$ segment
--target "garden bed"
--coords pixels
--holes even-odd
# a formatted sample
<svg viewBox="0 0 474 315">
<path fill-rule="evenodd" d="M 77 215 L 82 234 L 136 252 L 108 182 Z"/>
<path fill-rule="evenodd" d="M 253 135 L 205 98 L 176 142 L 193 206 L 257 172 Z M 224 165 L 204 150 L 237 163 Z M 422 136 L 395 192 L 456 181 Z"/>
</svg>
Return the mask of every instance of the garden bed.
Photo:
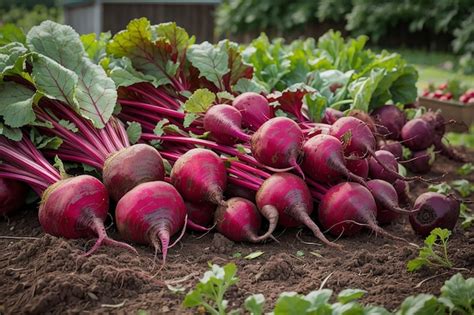
<svg viewBox="0 0 474 315">
<path fill-rule="evenodd" d="M 271 307 L 282 291 L 297 291 L 303 293 L 318 289 L 327 277 L 326 287 L 338 292 L 346 288 L 359 288 L 369 291 L 361 302 L 380 305 L 392 310 L 398 307 L 407 296 L 419 293 L 432 293 L 438 295 L 441 285 L 459 270 L 424 270 L 414 273 L 406 272 L 406 262 L 417 255 L 417 249 L 410 245 L 376 236 L 367 232 L 349 239 L 337 240 L 346 248 L 342 253 L 321 245 L 309 233 L 303 232 L 301 238 L 317 245 L 303 244 L 296 236 L 298 230 L 277 231 L 280 244 L 270 243 L 260 245 L 248 244 L 235 244 L 216 233 L 211 233 L 199 239 L 199 234 L 187 234 L 177 246 L 171 249 L 166 267 L 160 270 L 160 258 L 155 259 L 151 247 L 137 246 L 140 255 L 136 256 L 117 248 L 103 247 L 92 257 L 82 257 L 85 247 L 90 248 L 93 242 L 80 240 L 68 241 L 43 234 L 37 218 L 37 210 L 26 209 L 0 221 L 0 245 L 3 249 L 0 255 L 0 313 L 45 313 L 110 312 L 123 311 L 133 313 L 144 310 L 154 313 L 185 313 L 181 306 L 185 293 L 175 293 L 166 286 L 164 280 L 173 287 L 182 286 L 188 292 L 208 268 L 208 261 L 221 265 L 233 260 L 237 265 L 240 282 L 226 297 L 234 307 L 240 306 L 248 295 L 255 293 L 263 293 L 267 299 L 267 307 Z M 457 227 L 449 243 L 450 257 L 457 268 L 467 268 L 462 272 L 465 278 L 474 276 L 474 232 Z M 461 164 L 439 157 L 429 177 L 448 173 L 444 180 L 449 181 L 456 178 L 455 171 Z M 417 244 L 422 244 L 422 239 L 414 235 L 408 223 L 401 221 L 387 227 L 388 231 Z M 427 190 L 425 184 L 412 184 L 412 198 Z M 243 259 L 245 255 L 260 250 L 265 254 L 252 260 Z M 113 227 L 109 229 L 111 237 L 119 237 Z M 474 173 L 465 178 L 474 182 Z M 232 258 L 235 253 L 240 253 L 242 258 Z"/>
</svg>

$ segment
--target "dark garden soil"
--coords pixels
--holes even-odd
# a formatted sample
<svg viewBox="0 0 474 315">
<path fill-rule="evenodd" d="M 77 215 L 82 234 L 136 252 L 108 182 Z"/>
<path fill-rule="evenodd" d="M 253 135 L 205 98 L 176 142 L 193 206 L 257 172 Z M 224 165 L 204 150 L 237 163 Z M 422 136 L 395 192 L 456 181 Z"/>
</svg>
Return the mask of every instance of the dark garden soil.
<svg viewBox="0 0 474 315">
<path fill-rule="evenodd" d="M 26 209 L 0 221 L 0 313 L 10 314 L 69 313 L 87 312 L 96 313 L 136 313 L 140 310 L 146 310 L 150 313 L 192 313 L 196 310 L 185 310 L 180 305 L 185 294 L 172 292 L 167 285 L 184 287 L 186 292 L 193 287 L 208 267 L 208 261 L 222 265 L 232 261 L 237 264 L 240 281 L 236 287 L 231 289 L 227 297 L 233 307 L 241 305 L 247 296 L 254 293 L 263 293 L 267 300 L 267 307 L 272 306 L 282 291 L 294 291 L 305 293 L 319 288 L 325 278 L 324 286 L 337 292 L 346 288 L 359 288 L 368 291 L 363 303 L 382 305 L 389 309 L 395 309 L 407 296 L 421 292 L 438 294 L 443 282 L 458 271 L 452 270 L 425 270 L 415 273 L 407 273 L 406 262 L 416 256 L 417 249 L 405 243 L 385 239 L 367 232 L 349 239 L 341 239 L 336 242 L 344 245 L 345 251 L 341 252 L 320 245 L 307 231 L 303 231 L 300 239 L 316 244 L 304 244 L 296 237 L 298 230 L 278 231 L 280 244 L 274 242 L 260 245 L 234 244 L 217 233 L 211 233 L 201 238 L 196 234 L 187 234 L 180 243 L 170 250 L 166 267 L 160 270 L 160 257 L 154 260 L 153 249 L 143 246 L 137 246 L 140 255 L 136 256 L 117 248 L 104 247 L 91 257 L 81 256 L 86 248 L 90 248 L 92 241 L 60 239 L 43 234 L 37 219 L 37 210 Z M 467 268 L 462 272 L 465 277 L 474 277 L 474 229 L 465 231 L 457 226 L 450 241 L 450 257 L 457 268 Z M 388 231 L 417 244 L 422 244 L 422 239 L 414 235 L 409 224 L 402 220 L 387 227 Z M 447 172 L 446 181 L 459 178 L 454 172 L 461 164 L 438 158 L 431 176 L 437 176 Z M 232 258 L 235 253 L 241 253 L 242 257 L 259 249 L 265 253 L 256 259 Z M 413 197 L 425 190 L 426 185 L 415 183 L 412 187 Z M 119 237 L 112 226 L 108 231 L 112 237 Z M 473 174 L 467 179 L 474 181 Z"/>
</svg>

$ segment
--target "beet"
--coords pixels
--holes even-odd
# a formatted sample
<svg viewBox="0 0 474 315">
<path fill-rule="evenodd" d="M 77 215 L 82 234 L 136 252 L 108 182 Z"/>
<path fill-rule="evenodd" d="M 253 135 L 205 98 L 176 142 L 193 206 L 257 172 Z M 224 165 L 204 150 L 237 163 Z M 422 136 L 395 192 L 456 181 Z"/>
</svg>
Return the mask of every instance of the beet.
<svg viewBox="0 0 474 315">
<path fill-rule="evenodd" d="M 171 185 L 165 182 L 159 181 L 142 183 L 131 190 L 121 198 L 116 207 L 116 217 L 117 227 L 120 233 L 125 239 L 141 244 L 151 244 L 155 249 L 155 251 L 161 250 L 163 257 L 163 263 L 165 263 L 170 240 L 171 236 L 178 232 L 185 225 L 186 209 L 183 199 L 175 188 Z"/>
<path fill-rule="evenodd" d="M 364 180 L 368 178 L 369 170 L 369 165 L 368 158 L 364 158 L 366 159 L 346 159 L 346 166 L 349 171 L 358 176 L 359 176 L 364 179 Z"/>
<path fill-rule="evenodd" d="M 357 182 L 364 184 L 364 179 L 350 172 L 346 167 L 343 152 L 343 147 L 341 142 L 336 138 L 330 135 L 319 134 L 307 140 L 303 147 L 304 157 L 302 167 L 307 176 L 315 180 L 321 182 L 336 182 L 344 177 Z"/>
<path fill-rule="evenodd" d="M 240 141 L 247 142 L 250 140 L 250 136 L 244 133 L 241 128 L 242 122 L 242 116 L 238 109 L 229 105 L 222 104 L 224 105 L 214 105 L 208 109 L 204 116 L 203 125 L 205 130 L 210 132 L 213 139 L 217 142 L 222 144 L 231 145 Z"/>
<path fill-rule="evenodd" d="M 270 222 L 269 228 L 267 232 L 259 237 L 257 234 L 261 226 L 261 216 L 255 205 L 250 201 L 239 197 L 235 197 L 228 200 L 226 206 L 219 206 L 216 212 L 215 221 L 217 230 L 222 234 L 231 240 L 236 242 L 247 241 L 255 243 L 263 241 L 271 237 L 273 232 L 277 225 L 278 220 L 278 216 L 274 216 Z"/>
<path fill-rule="evenodd" d="M 225 205 L 223 194 L 227 184 L 227 172 L 223 161 L 217 154 L 212 151 L 205 149 L 196 148 L 190 150 L 184 154 L 175 162 L 170 175 L 171 182 L 185 199 L 191 202 L 210 202 L 216 205 Z"/>
<path fill-rule="evenodd" d="M 401 131 L 403 127 L 406 122 L 406 118 L 404 114 L 397 106 L 393 105 L 385 105 L 378 108 L 371 113 L 376 123 L 376 128 L 377 132 L 383 136 L 388 139 L 396 140 L 400 139 L 401 135 Z"/>
<path fill-rule="evenodd" d="M 50 186 L 43 194 L 38 213 L 40 223 L 44 231 L 50 235 L 72 239 L 92 237 L 99 237 L 94 245 L 85 255 L 89 255 L 95 252 L 102 244 L 123 247 L 136 253 L 135 249 L 127 244 L 113 240 L 108 237 L 103 223 L 107 217 L 109 205 L 109 198 L 107 190 L 103 184 L 97 179 L 88 175 L 82 175 L 61 180 Z"/>
<path fill-rule="evenodd" d="M 426 149 L 433 144 L 433 140 L 435 135 L 434 130 L 427 122 L 419 118 L 417 118 L 409 121 L 403 126 L 401 135 L 403 140 L 404 145 L 414 151 Z"/>
<path fill-rule="evenodd" d="M 216 209 L 215 205 L 207 202 L 197 203 L 192 203 L 185 200 L 185 204 L 188 216 L 188 220 L 198 225 L 203 227 L 207 227 L 211 225 L 214 219 L 214 214 Z"/>
<path fill-rule="evenodd" d="M 0 216 L 5 215 L 21 208 L 25 203 L 27 192 L 27 187 L 22 183 L 18 181 L 9 179 L 1 178 L 0 176 Z"/>
<path fill-rule="evenodd" d="M 398 161 L 401 161 L 403 158 L 403 147 L 400 142 L 392 140 L 389 140 L 385 141 L 380 141 L 378 145 L 378 149 L 387 151 L 391 152 Z"/>
<path fill-rule="evenodd" d="M 311 219 L 309 215 L 313 212 L 313 200 L 309 189 L 303 179 L 291 173 L 276 173 L 264 181 L 257 193 L 256 198 L 258 208 L 267 213 L 273 212 L 278 213 L 279 218 L 278 223 L 285 227 L 297 227 L 303 225 L 309 228 L 317 238 L 325 244 L 333 247 L 340 248 L 340 245 L 330 242 L 321 232 L 317 225 Z"/>
<path fill-rule="evenodd" d="M 256 160 L 265 165 L 274 168 L 282 169 L 291 167 L 295 167 L 300 174 L 304 174 L 297 162 L 299 155 L 302 150 L 304 138 L 303 133 L 297 123 L 290 119 L 285 117 L 277 117 L 269 120 L 260 127 L 252 137 L 251 144 L 251 151 Z"/>
<path fill-rule="evenodd" d="M 104 163 L 103 173 L 103 181 L 109 192 L 110 196 L 114 201 L 118 201 L 126 193 L 136 186 L 145 182 L 163 180 L 165 175 L 165 170 L 163 160 L 158 151 L 152 146 L 144 144 L 136 144 L 111 154 Z"/>
<path fill-rule="evenodd" d="M 435 154 L 432 150 L 428 149 L 424 150 L 412 152 L 412 154 L 409 160 L 404 161 L 400 162 L 409 170 L 414 173 L 421 174 L 425 174 L 430 171 L 435 159 Z"/>
<path fill-rule="evenodd" d="M 338 110 L 329 107 L 325 109 L 324 114 L 320 122 L 331 125 L 340 118 L 344 116 L 344 113 Z"/>
<path fill-rule="evenodd" d="M 264 123 L 268 120 L 274 117 L 273 113 L 270 107 L 266 98 L 256 93 L 252 92 L 245 92 L 236 97 L 233 101 L 232 105 L 239 110 L 242 116 L 242 126 L 251 130 L 255 131 Z"/>
<path fill-rule="evenodd" d="M 410 224 L 415 232 L 425 238 L 433 229 L 438 227 L 453 230 L 459 217 L 460 211 L 460 202 L 448 196 L 433 192 L 427 192 L 420 195 L 416 200 L 414 205 L 414 209 L 419 211 L 409 217 Z"/>
</svg>

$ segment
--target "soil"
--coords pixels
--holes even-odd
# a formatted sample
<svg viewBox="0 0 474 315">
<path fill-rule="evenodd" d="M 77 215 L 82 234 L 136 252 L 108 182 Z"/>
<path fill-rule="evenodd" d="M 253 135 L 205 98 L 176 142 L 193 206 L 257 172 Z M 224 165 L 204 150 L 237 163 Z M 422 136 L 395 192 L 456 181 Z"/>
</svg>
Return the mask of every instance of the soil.
<svg viewBox="0 0 474 315">
<path fill-rule="evenodd" d="M 52 237 L 43 233 L 37 219 L 37 210 L 26 209 L 0 221 L 0 314 L 87 313 L 137 313 L 140 309 L 153 313 L 195 313 L 197 310 L 183 309 L 181 305 L 185 293 L 174 292 L 173 288 L 181 287 L 186 292 L 196 285 L 199 279 L 208 268 L 208 262 L 223 265 L 232 261 L 237 264 L 240 281 L 236 287 L 230 289 L 226 297 L 233 308 L 240 307 L 247 296 L 256 293 L 264 293 L 267 301 L 267 309 L 271 308 L 281 292 L 292 291 L 303 293 L 318 289 L 324 282 L 324 287 L 338 292 L 346 288 L 360 288 L 368 292 L 362 301 L 368 304 L 382 305 L 391 310 L 395 310 L 407 296 L 419 293 L 439 294 L 440 286 L 458 270 L 425 269 L 415 273 L 406 272 L 406 262 L 417 255 L 417 248 L 408 244 L 383 238 L 367 232 L 351 238 L 337 240 L 346 250 L 338 251 L 322 246 L 305 230 L 298 236 L 299 229 L 276 232 L 279 243 L 271 242 L 264 244 L 235 244 L 216 233 L 210 233 L 202 237 L 198 234 L 188 234 L 170 251 L 166 266 L 161 268 L 160 256 L 155 259 L 153 250 L 145 246 L 136 246 L 139 252 L 138 256 L 118 248 L 103 247 L 91 257 L 83 257 L 84 249 L 92 247 L 92 240 L 68 240 Z M 466 231 L 457 226 L 450 240 L 450 257 L 457 268 L 466 268 L 462 272 L 465 277 L 474 277 L 474 232 L 472 228 Z M 447 172 L 445 180 L 459 179 L 454 171 L 462 164 L 451 162 L 442 157 L 437 159 L 435 166 L 429 176 L 438 176 Z M 386 227 L 389 232 L 421 245 L 423 240 L 414 234 L 405 219 Z M 412 187 L 412 198 L 425 190 L 426 184 L 414 183 Z M 259 257 L 251 260 L 242 258 L 258 249 L 265 253 Z M 113 238 L 119 238 L 113 226 L 107 231 Z M 236 253 L 240 253 L 242 257 L 232 258 Z M 474 181 L 474 175 L 470 175 L 467 179 Z"/>
</svg>

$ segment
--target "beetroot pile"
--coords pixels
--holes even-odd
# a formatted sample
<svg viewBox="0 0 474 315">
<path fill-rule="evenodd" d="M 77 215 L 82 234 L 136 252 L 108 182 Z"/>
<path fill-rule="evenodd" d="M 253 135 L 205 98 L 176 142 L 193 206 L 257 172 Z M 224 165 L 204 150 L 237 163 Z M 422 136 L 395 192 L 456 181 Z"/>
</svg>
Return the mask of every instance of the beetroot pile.
<svg viewBox="0 0 474 315">
<path fill-rule="evenodd" d="M 415 232 L 425 236 L 434 227 L 454 228 L 459 212 L 459 201 L 433 193 L 420 195 L 413 206 L 407 195 L 407 181 L 430 181 L 422 176 L 408 177 L 399 173 L 399 162 L 415 173 L 426 173 L 436 151 L 458 159 L 462 158 L 442 142 L 446 123 L 439 113 L 428 112 L 407 122 L 404 112 L 393 105 L 381 106 L 370 115 L 362 112 L 343 112 L 327 107 L 320 122 L 312 121 L 306 101 L 319 92 L 302 84 L 281 92 L 256 93 L 252 82 L 253 68 L 242 61 L 239 48 L 234 42 L 222 41 L 215 45 L 206 42 L 198 44 L 173 22 L 152 26 L 146 19 L 136 19 L 111 39 L 93 40 L 82 38 L 70 27 L 47 21 L 0 47 L 1 72 L 0 91 L 0 211 L 5 214 L 22 206 L 28 186 L 41 198 L 39 205 L 39 222 L 46 233 L 65 238 L 97 238 L 97 242 L 86 254 L 91 254 L 101 245 L 113 245 L 136 251 L 131 245 L 111 239 L 105 234 L 104 223 L 108 213 L 112 213 L 121 238 L 132 243 L 149 244 L 166 259 L 167 252 L 187 230 L 205 232 L 214 229 L 233 241 L 260 242 L 275 239 L 273 233 L 277 227 L 291 228 L 306 227 L 326 246 L 342 248 L 330 238 L 355 235 L 366 227 L 381 236 L 401 240 L 398 236 L 387 233 L 380 225 L 387 224 L 403 215 L 408 215 Z M 115 209 L 110 207 L 109 198 L 116 203 Z M 407 158 L 403 148 L 412 150 Z"/>
</svg>

